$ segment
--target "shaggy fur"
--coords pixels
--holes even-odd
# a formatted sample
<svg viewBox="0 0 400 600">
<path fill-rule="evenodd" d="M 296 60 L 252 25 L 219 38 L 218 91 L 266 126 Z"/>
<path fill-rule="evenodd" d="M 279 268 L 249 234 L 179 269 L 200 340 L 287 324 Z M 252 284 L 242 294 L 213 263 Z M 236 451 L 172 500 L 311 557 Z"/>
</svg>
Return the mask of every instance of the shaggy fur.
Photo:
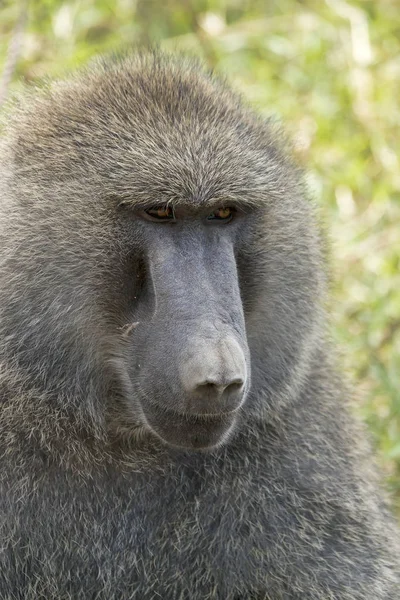
<svg viewBox="0 0 400 600">
<path fill-rule="evenodd" d="M 297 169 L 292 165 L 278 130 L 253 114 L 227 87 L 187 60 L 147 55 L 100 63 L 64 83 L 55 83 L 22 102 L 7 125 L 1 153 L 0 200 L 0 487 L 1 543 L 0 596 L 6 600 L 396 600 L 400 597 L 398 534 L 374 475 L 368 448 L 348 411 L 348 392 L 333 364 L 324 329 L 324 277 L 318 232 Z M 182 346 L 187 353 L 191 337 L 181 323 L 196 310 L 201 328 L 207 319 L 203 306 L 201 265 L 210 265 L 210 286 L 220 294 L 212 306 L 249 350 L 250 390 L 235 418 L 235 426 L 206 452 L 166 445 L 147 425 L 144 386 L 153 386 L 158 408 L 171 423 L 172 379 Z M 154 234 L 135 215 L 139 207 L 162 203 L 197 210 L 234 203 L 243 209 L 242 220 L 206 234 L 213 243 L 232 244 L 235 264 L 224 274 L 222 254 L 203 261 L 206 251 L 194 228 L 182 252 L 185 258 L 173 275 L 175 283 L 165 296 L 179 308 L 158 321 L 151 284 L 161 261 L 152 257 L 172 225 L 151 225 Z M 224 276 L 241 290 L 233 303 L 228 287 L 216 288 Z M 198 418 L 187 419 L 181 427 L 197 427 Z M 170 285 L 171 278 L 158 277 L 162 285 Z"/>
</svg>

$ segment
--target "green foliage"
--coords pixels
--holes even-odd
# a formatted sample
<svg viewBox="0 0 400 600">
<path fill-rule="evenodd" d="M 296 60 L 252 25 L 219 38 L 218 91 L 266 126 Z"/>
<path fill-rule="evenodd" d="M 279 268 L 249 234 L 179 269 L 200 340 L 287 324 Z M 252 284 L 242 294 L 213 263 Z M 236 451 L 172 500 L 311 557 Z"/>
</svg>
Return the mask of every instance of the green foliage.
<svg viewBox="0 0 400 600">
<path fill-rule="evenodd" d="M 400 114 L 400 12 L 397 0 L 284 0 L 267 2 L 262 0 L 32 0 L 29 6 L 17 64 L 10 88 L 17 89 L 21 77 L 33 82 L 46 74 L 58 76 L 84 62 L 96 53 L 153 43 L 169 50 L 180 50 L 201 56 L 211 66 L 228 77 L 262 113 L 283 120 L 295 142 L 295 149 L 299 162 L 307 166 L 310 189 L 329 229 L 332 248 L 333 334 L 342 349 L 342 363 L 359 385 L 356 405 L 368 424 L 379 451 L 380 463 L 400 503 L 400 175 L 398 149 Z M 12 0 L 0 2 L 0 66 L 5 63 L 7 49 L 14 38 L 12 31 L 25 5 Z"/>
</svg>

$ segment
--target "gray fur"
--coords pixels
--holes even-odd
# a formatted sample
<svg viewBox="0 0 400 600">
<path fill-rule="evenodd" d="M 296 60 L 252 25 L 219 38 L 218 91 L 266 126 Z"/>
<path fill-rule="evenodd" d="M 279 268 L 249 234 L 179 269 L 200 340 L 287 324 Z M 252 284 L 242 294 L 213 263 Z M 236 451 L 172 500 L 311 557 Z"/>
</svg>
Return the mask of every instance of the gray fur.
<svg viewBox="0 0 400 600">
<path fill-rule="evenodd" d="M 100 63 L 64 83 L 56 83 L 16 106 L 6 130 L 1 154 L 0 207 L 0 488 L 1 544 L 0 595 L 1 599 L 92 600 L 396 600 L 400 596 L 398 534 L 375 475 L 367 445 L 348 411 L 348 392 L 334 364 L 324 328 L 325 281 L 319 236 L 301 181 L 277 129 L 255 116 L 226 86 L 186 60 L 150 54 Z M 191 383 L 201 368 L 200 381 L 211 371 L 246 380 L 237 397 L 217 402 L 214 416 L 212 395 L 203 400 Z M 183 218 L 175 224 L 147 224 L 137 213 L 143 205 L 171 203 Z M 243 211 L 228 225 L 207 226 L 201 218 L 209 209 L 238 203 Z"/>
</svg>

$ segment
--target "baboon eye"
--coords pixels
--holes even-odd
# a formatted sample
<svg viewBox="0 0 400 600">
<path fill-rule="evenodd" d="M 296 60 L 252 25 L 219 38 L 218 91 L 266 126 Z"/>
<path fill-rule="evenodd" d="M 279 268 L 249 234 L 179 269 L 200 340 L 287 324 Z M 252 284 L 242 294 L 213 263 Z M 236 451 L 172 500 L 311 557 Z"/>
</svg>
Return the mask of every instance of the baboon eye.
<svg viewBox="0 0 400 600">
<path fill-rule="evenodd" d="M 211 221 L 228 222 L 232 219 L 234 211 L 232 208 L 226 207 L 228 208 L 222 207 L 217 209 L 211 213 L 207 216 L 207 220 Z"/>
<path fill-rule="evenodd" d="M 148 209 L 144 211 L 148 216 L 151 220 L 164 221 L 175 221 L 175 216 L 174 211 L 172 206 L 166 205 L 160 206 L 155 206 Z"/>
</svg>

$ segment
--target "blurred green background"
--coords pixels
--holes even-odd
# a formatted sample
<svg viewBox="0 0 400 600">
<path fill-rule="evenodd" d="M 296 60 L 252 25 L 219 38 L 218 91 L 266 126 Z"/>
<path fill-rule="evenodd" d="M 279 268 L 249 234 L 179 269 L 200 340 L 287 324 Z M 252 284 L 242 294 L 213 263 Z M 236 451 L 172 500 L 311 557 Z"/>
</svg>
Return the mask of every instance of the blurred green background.
<svg viewBox="0 0 400 600">
<path fill-rule="evenodd" d="M 399 0 L 174 0 L 42 0 L 32 1 L 0 0 L 0 70 L 3 74 L 0 93 L 3 97 L 21 86 L 21 78 L 33 83 L 44 76 L 62 76 L 97 53 L 155 42 L 167 50 L 179 49 L 197 55 L 229 79 L 257 110 L 282 120 L 295 143 L 297 160 L 307 168 L 310 192 L 317 204 L 330 236 L 332 282 L 332 334 L 338 342 L 342 365 L 356 384 L 356 409 L 367 422 L 378 452 L 378 459 L 392 490 L 400 516 L 400 170 L 399 166 L 400 114 L 400 5 Z"/>
</svg>

